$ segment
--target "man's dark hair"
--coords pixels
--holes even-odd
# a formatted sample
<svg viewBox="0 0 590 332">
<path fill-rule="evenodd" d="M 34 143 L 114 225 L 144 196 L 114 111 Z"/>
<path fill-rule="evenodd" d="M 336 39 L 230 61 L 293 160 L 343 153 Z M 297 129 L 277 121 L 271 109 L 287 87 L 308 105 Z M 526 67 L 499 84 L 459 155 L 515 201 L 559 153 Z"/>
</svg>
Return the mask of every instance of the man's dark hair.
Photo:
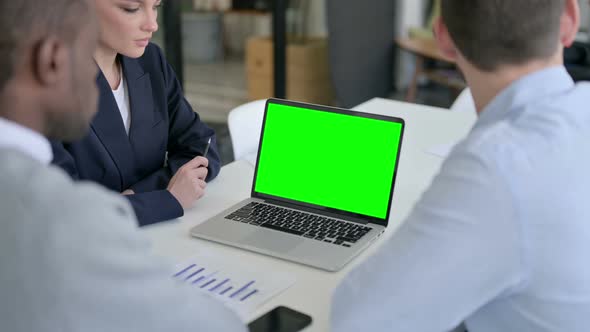
<svg viewBox="0 0 590 332">
<path fill-rule="evenodd" d="M 442 18 L 456 46 L 469 62 L 481 70 L 492 71 L 503 65 L 519 65 L 533 60 L 544 59 L 549 57 L 557 51 L 560 25 L 560 18 L 565 6 L 565 0 L 442 0 Z"/>
<path fill-rule="evenodd" d="M 86 0 L 0 0 L 0 92 L 12 77 L 16 61 L 21 55 L 22 49 L 37 42 L 42 38 L 51 35 L 57 36 L 68 42 L 72 42 L 78 34 L 79 28 L 83 21 L 83 15 L 88 8 Z"/>
</svg>

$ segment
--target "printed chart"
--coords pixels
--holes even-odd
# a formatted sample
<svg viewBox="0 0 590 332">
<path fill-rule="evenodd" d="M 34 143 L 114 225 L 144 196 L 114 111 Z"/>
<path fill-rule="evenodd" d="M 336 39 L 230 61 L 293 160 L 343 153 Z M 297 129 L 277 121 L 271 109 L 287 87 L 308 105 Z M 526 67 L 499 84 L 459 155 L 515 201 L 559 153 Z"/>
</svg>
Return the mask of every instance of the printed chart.
<svg viewBox="0 0 590 332">
<path fill-rule="evenodd" d="M 174 278 L 182 281 L 201 291 L 218 298 L 230 307 L 238 312 L 242 318 L 256 309 L 265 302 L 288 288 L 295 283 L 295 278 L 289 274 L 272 271 L 258 271 L 246 266 L 239 266 L 234 263 L 229 264 L 221 258 L 209 254 L 196 256 L 178 266 Z"/>
</svg>

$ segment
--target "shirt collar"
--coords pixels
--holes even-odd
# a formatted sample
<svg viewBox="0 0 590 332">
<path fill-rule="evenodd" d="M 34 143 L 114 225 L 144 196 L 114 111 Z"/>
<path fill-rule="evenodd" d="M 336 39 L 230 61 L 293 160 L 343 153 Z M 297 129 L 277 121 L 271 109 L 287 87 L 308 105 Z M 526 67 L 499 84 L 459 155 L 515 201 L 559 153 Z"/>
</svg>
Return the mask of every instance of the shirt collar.
<svg viewBox="0 0 590 332">
<path fill-rule="evenodd" d="M 50 143 L 46 138 L 37 132 L 16 123 L 0 117 L 0 148 L 8 148 L 20 151 L 35 159 L 45 165 L 49 165 L 53 158 L 53 155 Z"/>
<path fill-rule="evenodd" d="M 507 116 L 509 112 L 519 109 L 524 109 L 523 106 L 527 105 L 534 101 L 546 96 L 557 95 L 574 88 L 575 84 L 571 77 L 562 65 L 541 70 L 522 77 L 511 84 L 497 95 L 484 109 L 481 113 L 477 122 L 475 128 L 488 125 L 501 120 Z"/>
</svg>

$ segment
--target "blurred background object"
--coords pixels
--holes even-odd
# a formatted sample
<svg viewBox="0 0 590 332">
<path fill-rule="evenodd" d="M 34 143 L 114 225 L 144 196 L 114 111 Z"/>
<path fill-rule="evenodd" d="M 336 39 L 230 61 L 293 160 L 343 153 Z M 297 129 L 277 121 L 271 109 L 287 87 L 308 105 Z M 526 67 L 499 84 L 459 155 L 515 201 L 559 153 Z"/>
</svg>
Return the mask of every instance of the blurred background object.
<svg viewBox="0 0 590 332">
<path fill-rule="evenodd" d="M 436 51 L 431 29 L 433 20 L 439 15 L 438 0 L 280 0 L 287 3 L 284 13 L 286 33 L 285 54 L 285 90 L 287 98 L 351 107 L 375 97 L 382 97 L 448 108 L 452 105 L 461 86 L 447 86 L 426 72 L 439 70 L 439 74 L 453 82 L 461 77 L 451 64 L 436 58 L 426 59 L 423 54 L 395 42 L 401 39 L 428 40 L 430 51 Z M 274 71 L 273 16 L 275 0 L 176 0 L 164 1 L 160 29 L 154 40 L 164 48 L 168 59 L 183 80 L 185 92 L 188 100 L 205 121 L 217 130 L 222 159 L 226 164 L 234 159 L 227 123 L 229 112 L 251 100 L 274 96 Z M 590 20 L 587 0 L 580 0 L 582 25 L 577 41 L 564 55 L 567 69 L 575 80 L 590 80 L 590 45 L 588 35 Z"/>
<path fill-rule="evenodd" d="M 395 7 L 396 1 L 386 0 L 367 0 L 363 1 L 349 0 L 327 0 L 327 18 L 330 64 L 332 68 L 332 78 L 335 88 L 338 105 L 345 107 L 352 107 L 374 97 L 386 97 L 391 93 L 393 86 L 394 45 Z"/>
</svg>

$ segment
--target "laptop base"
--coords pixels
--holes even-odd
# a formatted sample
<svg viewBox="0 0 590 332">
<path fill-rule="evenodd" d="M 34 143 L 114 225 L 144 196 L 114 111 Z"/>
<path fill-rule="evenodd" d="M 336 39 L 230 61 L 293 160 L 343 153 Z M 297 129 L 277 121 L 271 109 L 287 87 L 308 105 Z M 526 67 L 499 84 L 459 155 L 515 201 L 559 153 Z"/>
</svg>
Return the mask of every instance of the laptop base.
<svg viewBox="0 0 590 332">
<path fill-rule="evenodd" d="M 232 246 L 294 262 L 333 272 L 338 271 L 373 242 L 384 231 L 385 227 L 372 224 L 373 229 L 356 243 L 349 247 L 340 246 L 329 243 L 325 243 L 304 237 L 231 220 L 224 218 L 229 214 L 252 202 L 264 202 L 263 200 L 251 198 L 243 201 L 233 206 L 190 230 L 192 236 Z"/>
</svg>

